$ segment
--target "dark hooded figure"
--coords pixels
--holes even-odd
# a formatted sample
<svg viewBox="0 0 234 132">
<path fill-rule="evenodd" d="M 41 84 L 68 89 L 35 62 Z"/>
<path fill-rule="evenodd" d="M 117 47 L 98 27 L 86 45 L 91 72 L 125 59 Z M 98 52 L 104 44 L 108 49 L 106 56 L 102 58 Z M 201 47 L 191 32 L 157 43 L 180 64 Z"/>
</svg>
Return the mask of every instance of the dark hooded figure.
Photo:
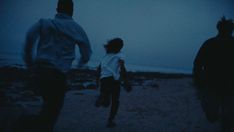
<svg viewBox="0 0 234 132">
<path fill-rule="evenodd" d="M 234 121 L 234 39 L 232 36 L 232 34 L 234 27 L 232 20 L 228 20 L 224 17 L 217 23 L 218 35 L 214 37 L 207 40 L 200 48 L 194 61 L 194 67 L 193 71 L 194 77 L 194 81 L 200 92 L 201 96 L 202 106 L 205 112 L 207 117 L 210 122 L 214 122 L 221 118 L 222 126 L 222 132 L 230 132 L 232 128 Z"/>
<path fill-rule="evenodd" d="M 27 68 L 32 70 L 34 74 L 33 78 L 35 86 L 39 93 L 42 97 L 43 102 L 41 111 L 38 119 L 39 123 L 39 131 L 52 132 L 60 112 L 62 108 L 66 89 L 67 89 L 66 74 L 70 69 L 72 63 L 75 58 L 75 45 L 78 45 L 80 52 L 80 58 L 78 61 L 78 67 L 83 66 L 89 61 L 91 54 L 91 49 L 89 41 L 87 36 L 84 30 L 72 19 L 73 11 L 73 4 L 72 0 L 58 0 L 57 7 L 57 13 L 53 19 L 41 19 L 32 26 L 26 35 L 26 39 L 24 51 L 24 60 L 26 64 Z M 35 56 L 32 52 L 36 50 Z"/>
</svg>

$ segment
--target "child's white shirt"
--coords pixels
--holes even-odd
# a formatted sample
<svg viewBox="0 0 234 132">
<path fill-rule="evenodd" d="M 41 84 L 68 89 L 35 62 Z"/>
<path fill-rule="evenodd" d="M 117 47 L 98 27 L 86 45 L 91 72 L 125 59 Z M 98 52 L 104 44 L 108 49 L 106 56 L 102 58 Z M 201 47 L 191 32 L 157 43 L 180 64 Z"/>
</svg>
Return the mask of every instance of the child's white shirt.
<svg viewBox="0 0 234 132">
<path fill-rule="evenodd" d="M 116 54 L 110 53 L 112 54 L 106 54 L 101 61 L 101 78 L 108 77 L 109 77 L 113 76 L 115 80 L 119 80 L 120 78 L 120 65 L 119 61 L 121 60 L 125 60 L 123 58 L 123 54 L 120 52 Z"/>
</svg>

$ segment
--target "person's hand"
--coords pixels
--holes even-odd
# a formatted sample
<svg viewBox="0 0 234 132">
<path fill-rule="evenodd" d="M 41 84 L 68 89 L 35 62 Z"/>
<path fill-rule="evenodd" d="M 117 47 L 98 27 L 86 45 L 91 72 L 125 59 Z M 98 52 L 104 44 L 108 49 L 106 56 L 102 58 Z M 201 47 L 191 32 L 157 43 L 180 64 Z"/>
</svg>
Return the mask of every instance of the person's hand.
<svg viewBox="0 0 234 132">
<path fill-rule="evenodd" d="M 96 80 L 96 87 L 99 88 L 100 86 L 100 81 L 98 80 Z"/>
<path fill-rule="evenodd" d="M 30 59 L 25 59 L 25 61 L 24 59 L 25 63 L 27 69 L 32 69 L 33 65 L 33 61 Z"/>
<path fill-rule="evenodd" d="M 125 92 L 131 92 L 132 90 L 132 86 L 128 83 L 124 83 L 124 85 L 123 85 L 125 90 L 127 91 Z"/>
<path fill-rule="evenodd" d="M 77 69 L 86 70 L 84 69 L 89 69 L 89 66 L 86 64 L 88 63 L 84 64 L 79 64 L 77 65 Z"/>
</svg>

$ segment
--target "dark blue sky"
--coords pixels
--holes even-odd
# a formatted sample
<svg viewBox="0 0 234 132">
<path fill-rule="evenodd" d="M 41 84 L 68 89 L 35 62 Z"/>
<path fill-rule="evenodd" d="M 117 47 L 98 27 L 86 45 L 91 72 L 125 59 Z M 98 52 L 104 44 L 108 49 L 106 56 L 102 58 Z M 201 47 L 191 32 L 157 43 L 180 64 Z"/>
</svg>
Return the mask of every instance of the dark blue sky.
<svg viewBox="0 0 234 132">
<path fill-rule="evenodd" d="M 123 51 L 126 57 L 126 64 L 145 66 L 190 70 L 192 69 L 192 63 L 198 49 L 204 41 L 210 37 L 215 36 L 217 32 L 215 27 L 218 20 L 224 15 L 230 18 L 234 19 L 234 4 L 233 0 L 143 0 L 89 0 L 74 0 L 75 5 L 74 20 L 78 22 L 87 32 L 93 48 L 93 52 L 92 61 L 99 61 L 104 53 L 103 44 L 109 39 L 116 37 L 122 37 L 126 43 Z M 1 54 L 12 53 L 21 53 L 25 34 L 28 28 L 40 18 L 47 18 L 54 17 L 57 0 L 1 0 L 0 5 L 0 33 L 1 37 L 0 39 L 1 47 L 0 52 Z"/>
</svg>

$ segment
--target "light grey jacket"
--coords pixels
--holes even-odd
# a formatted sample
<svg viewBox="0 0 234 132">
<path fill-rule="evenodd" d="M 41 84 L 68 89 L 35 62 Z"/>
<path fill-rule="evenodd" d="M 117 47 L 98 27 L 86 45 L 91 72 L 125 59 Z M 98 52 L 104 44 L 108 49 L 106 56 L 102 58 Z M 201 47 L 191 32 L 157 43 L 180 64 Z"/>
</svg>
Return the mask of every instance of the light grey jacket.
<svg viewBox="0 0 234 132">
<path fill-rule="evenodd" d="M 80 56 L 78 65 L 81 66 L 85 64 L 89 61 L 92 52 L 90 44 L 87 36 L 85 32 L 80 25 L 79 25 L 69 16 L 65 14 L 57 13 L 54 19 L 41 19 L 35 24 L 31 27 L 26 36 L 25 51 L 24 59 L 26 64 L 29 65 L 36 60 L 45 60 L 53 65 L 57 68 L 64 72 L 68 71 L 71 67 L 72 62 L 75 58 L 75 47 L 76 43 L 79 46 Z M 32 54 L 35 47 L 36 49 L 36 55 L 34 58 Z"/>
</svg>

